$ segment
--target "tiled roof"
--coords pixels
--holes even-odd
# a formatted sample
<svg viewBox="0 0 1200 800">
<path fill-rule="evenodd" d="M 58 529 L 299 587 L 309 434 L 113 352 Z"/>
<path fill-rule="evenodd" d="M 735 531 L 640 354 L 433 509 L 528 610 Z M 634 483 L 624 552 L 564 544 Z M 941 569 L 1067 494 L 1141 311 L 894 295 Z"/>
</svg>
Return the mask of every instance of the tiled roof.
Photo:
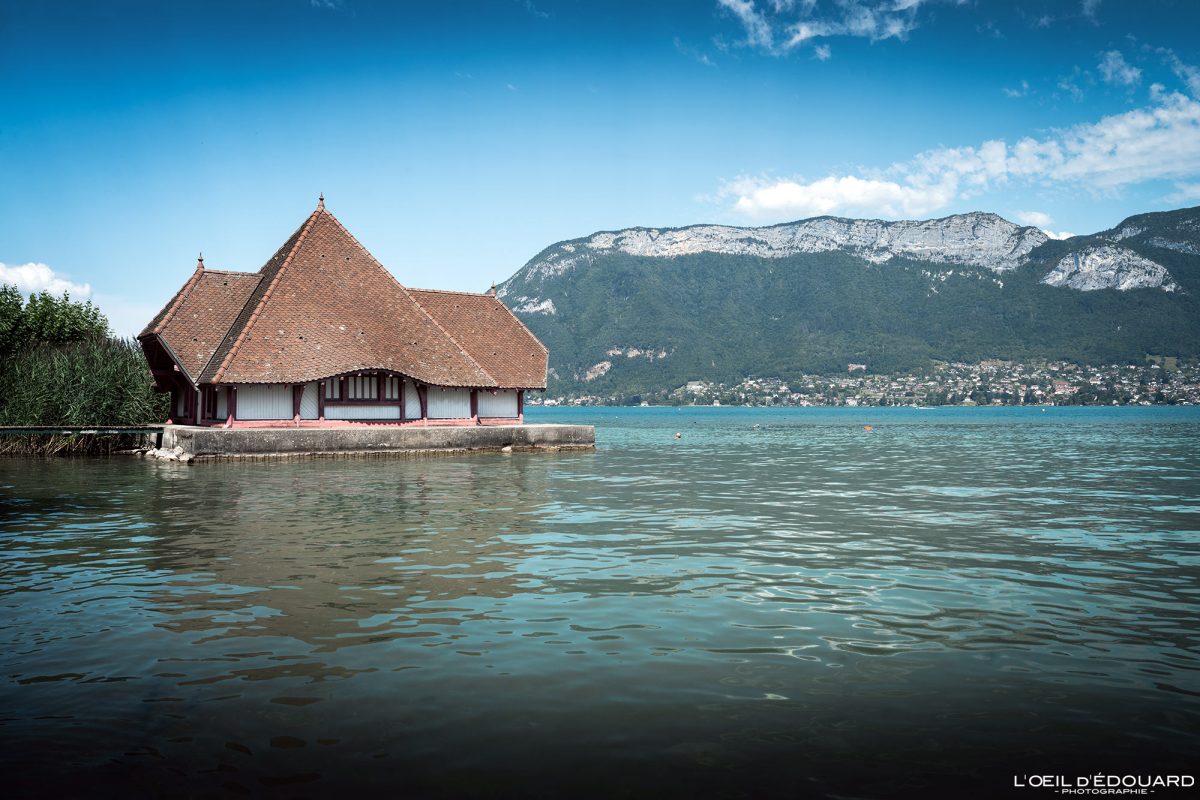
<svg viewBox="0 0 1200 800">
<path fill-rule="evenodd" d="M 496 382 L 500 388 L 545 388 L 547 368 L 547 349 L 499 299 L 492 295 L 442 291 L 410 289 L 410 294 Z"/>
<path fill-rule="evenodd" d="M 198 383 L 301 383 L 355 370 L 380 369 L 395 371 L 433 385 L 482 387 L 541 388 L 545 386 L 546 350 L 494 296 L 406 290 L 321 204 L 258 273 L 210 273 L 199 269 L 142 334 L 160 333 Z"/>
<path fill-rule="evenodd" d="M 138 336 L 160 335 L 187 373 L 194 381 L 208 363 L 234 319 L 246 304 L 246 300 L 258 284 L 259 276 L 244 272 L 229 272 L 218 270 L 205 270 L 198 266 L 193 275 Z"/>
<path fill-rule="evenodd" d="M 220 344 L 224 334 L 245 305 L 248 298 L 260 281 L 260 276 L 256 274 L 207 270 L 198 270 L 181 293 L 178 304 L 156 327 L 142 333 L 158 333 L 179 360 L 182 366 L 193 379 L 200 375 Z"/>
<path fill-rule="evenodd" d="M 266 292 L 280 269 L 297 245 L 301 237 L 311 225 L 316 215 L 315 211 L 285 242 L 258 272 L 259 282 L 231 326 L 224 331 L 221 343 L 199 378 L 200 382 L 213 383 L 212 375 L 227 359 L 239 335 L 245 328 L 254 312 L 259 306 Z"/>
</svg>

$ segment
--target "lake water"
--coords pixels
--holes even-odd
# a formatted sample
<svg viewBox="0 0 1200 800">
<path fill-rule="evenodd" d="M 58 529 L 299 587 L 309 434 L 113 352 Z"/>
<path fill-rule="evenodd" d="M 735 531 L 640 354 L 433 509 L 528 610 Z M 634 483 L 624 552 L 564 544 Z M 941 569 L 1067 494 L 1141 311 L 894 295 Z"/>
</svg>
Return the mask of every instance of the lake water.
<svg viewBox="0 0 1200 800">
<path fill-rule="evenodd" d="M 18 794 L 350 796 L 368 791 L 396 796 L 803 796 L 1039 795 L 1013 787 L 1015 775 L 1193 772 L 1200 738 L 1200 410 L 1196 409 L 531 409 L 530 420 L 596 424 L 597 451 L 381 460 L 180 465 L 136 460 L 0 460 L 0 762 L 5 786 Z"/>
</svg>

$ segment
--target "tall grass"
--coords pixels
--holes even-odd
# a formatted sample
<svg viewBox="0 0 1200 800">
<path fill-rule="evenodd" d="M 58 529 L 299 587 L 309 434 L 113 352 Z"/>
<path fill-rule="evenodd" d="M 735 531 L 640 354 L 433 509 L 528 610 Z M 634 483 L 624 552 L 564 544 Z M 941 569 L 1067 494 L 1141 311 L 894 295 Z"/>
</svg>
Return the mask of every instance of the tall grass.
<svg viewBox="0 0 1200 800">
<path fill-rule="evenodd" d="M 169 412 L 169 397 L 153 391 L 150 373 L 140 347 L 133 340 L 99 337 L 67 344 L 38 344 L 25 348 L 10 356 L 0 368 L 0 425 L 19 426 L 46 425 L 80 426 L 103 425 L 140 425 L 163 422 Z M 3 437 L 0 441 L 0 452 L 52 452 L 57 453 L 108 452 L 121 446 L 133 446 L 134 437 L 88 436 Z"/>
</svg>

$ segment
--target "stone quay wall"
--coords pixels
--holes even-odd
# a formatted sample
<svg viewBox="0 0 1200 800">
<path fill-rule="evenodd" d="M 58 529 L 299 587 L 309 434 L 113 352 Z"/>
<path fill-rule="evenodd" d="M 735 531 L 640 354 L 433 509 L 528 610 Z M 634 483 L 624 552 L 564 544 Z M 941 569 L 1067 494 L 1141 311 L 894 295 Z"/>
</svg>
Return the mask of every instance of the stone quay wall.
<svg viewBox="0 0 1200 800">
<path fill-rule="evenodd" d="M 552 424 L 487 425 L 485 426 L 359 426 L 340 428 L 230 428 L 166 425 L 163 431 L 161 445 L 147 455 L 185 462 L 247 458 L 267 459 L 281 458 L 371 456 L 392 455 L 398 456 L 479 451 L 506 452 L 536 450 L 589 450 L 595 447 L 595 430 L 593 426 Z"/>
</svg>

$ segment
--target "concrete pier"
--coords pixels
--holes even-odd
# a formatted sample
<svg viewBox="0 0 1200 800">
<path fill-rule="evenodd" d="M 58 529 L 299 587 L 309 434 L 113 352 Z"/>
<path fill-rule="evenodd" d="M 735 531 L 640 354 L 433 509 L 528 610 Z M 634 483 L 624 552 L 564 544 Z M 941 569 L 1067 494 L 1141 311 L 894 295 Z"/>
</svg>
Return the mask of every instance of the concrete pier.
<svg viewBox="0 0 1200 800">
<path fill-rule="evenodd" d="M 591 450 L 595 445 L 594 426 L 553 424 L 521 424 L 516 425 L 460 426 L 359 426 L 340 428 L 230 428 L 167 425 L 163 428 L 161 447 L 152 454 L 185 462 L 249 458 L 257 459 L 394 455 L 398 456 L 479 451 L 536 450 Z"/>
</svg>

